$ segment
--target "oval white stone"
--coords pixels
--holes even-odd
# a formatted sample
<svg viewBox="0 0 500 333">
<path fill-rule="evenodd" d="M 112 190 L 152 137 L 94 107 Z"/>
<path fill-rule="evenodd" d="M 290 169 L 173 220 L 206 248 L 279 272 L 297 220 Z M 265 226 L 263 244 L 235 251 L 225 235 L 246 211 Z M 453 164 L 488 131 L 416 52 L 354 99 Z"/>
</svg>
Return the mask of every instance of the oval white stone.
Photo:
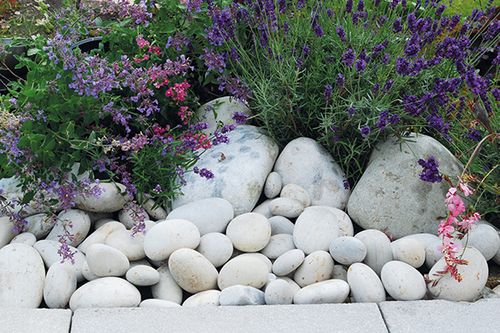
<svg viewBox="0 0 500 333">
<path fill-rule="evenodd" d="M 221 292 L 218 290 L 207 290 L 195 294 L 186 299 L 182 305 L 185 307 L 211 306 L 216 306 L 220 305 L 219 302 L 219 297 Z"/>
<path fill-rule="evenodd" d="M 158 299 L 146 299 L 139 304 L 139 307 L 144 308 L 166 308 L 175 307 L 179 307 L 182 305 L 170 301 Z"/>
<path fill-rule="evenodd" d="M 141 300 L 141 295 L 137 288 L 127 281 L 123 279 L 115 277 L 104 277 L 89 282 L 83 285 L 74 292 L 70 299 L 70 307 L 72 311 L 83 308 L 99 308 L 122 307 L 137 307 Z"/>
<path fill-rule="evenodd" d="M 396 240 L 391 243 L 392 254 L 394 259 L 408 264 L 415 268 L 419 268 L 425 263 L 426 255 L 425 247 L 421 243 L 414 239 L 408 238 L 404 238 L 402 239 Z"/>
<path fill-rule="evenodd" d="M 468 243 L 467 245 L 475 248 L 481 252 L 487 261 L 493 258 L 500 249 L 500 238 L 498 232 L 495 228 L 490 225 L 486 224 L 477 224 L 473 225 L 468 235 Z"/>
<path fill-rule="evenodd" d="M 155 207 L 155 203 L 156 202 L 151 199 L 147 199 L 142 205 L 142 206 L 153 220 L 161 220 L 166 219 L 167 215 L 168 215 L 166 210 L 163 207 L 159 206 Z"/>
<path fill-rule="evenodd" d="M 144 248 L 146 256 L 151 259 L 157 261 L 165 260 L 176 250 L 182 248 L 189 248 L 194 249 L 199 245 L 200 239 L 200 234 L 196 226 L 190 221 L 180 219 L 164 220 L 157 224 L 148 231 L 144 239 Z"/>
<path fill-rule="evenodd" d="M 271 235 L 271 229 L 269 221 L 265 216 L 255 213 L 245 213 L 234 218 L 227 227 L 226 234 L 231 240 L 235 248 L 244 252 L 254 252 L 262 250 L 269 242 Z"/>
<path fill-rule="evenodd" d="M 55 220 L 51 217 L 44 213 L 32 215 L 25 218 L 28 227 L 26 231 L 33 233 L 37 240 L 44 238 L 47 236 L 54 226 Z"/>
<path fill-rule="evenodd" d="M 42 258 L 44 263 L 46 267 L 51 267 L 54 263 L 62 260 L 62 257 L 58 253 L 61 244 L 57 241 L 47 240 L 41 240 L 36 242 L 33 246 L 39 253 Z M 85 255 L 80 251 L 76 248 L 69 246 L 69 250 L 75 255 L 73 257 L 75 262 L 74 265 L 76 273 L 77 281 L 80 282 L 84 280 L 83 274 L 82 273 L 84 264 L 86 260 Z"/>
<path fill-rule="evenodd" d="M 9 244 L 0 249 L 0 308 L 4 307 L 19 308 L 37 308 L 42 301 L 45 276 L 45 270 L 43 261 L 39 254 L 33 247 L 23 244 Z"/>
<path fill-rule="evenodd" d="M 272 199 L 279 195 L 282 188 L 282 184 L 281 177 L 278 173 L 275 172 L 271 172 L 268 176 L 265 183 L 264 188 L 264 194 L 267 198 Z"/>
<path fill-rule="evenodd" d="M 376 303 L 385 301 L 386 297 L 385 290 L 380 279 L 372 268 L 365 264 L 361 263 L 354 263 L 349 268 L 347 272 L 347 280 L 350 287 L 353 300 L 358 303 L 365 302 L 372 302 Z"/>
<path fill-rule="evenodd" d="M 217 285 L 217 279 L 218 273 L 214 266 L 202 255 L 194 250 L 185 248 L 174 251 L 169 258 L 168 263 L 169 269 L 172 276 L 179 286 L 186 291 L 193 294 L 199 292 L 215 288 Z"/>
<path fill-rule="evenodd" d="M 20 234 L 19 234 L 12 239 L 10 243 L 13 244 L 18 243 L 28 245 L 28 246 L 32 246 L 36 243 L 36 239 L 35 235 L 29 232 L 25 232 Z M 2 247 L 1 245 L 0 248 Z"/>
<path fill-rule="evenodd" d="M 347 282 L 347 271 L 345 267 L 341 265 L 334 265 L 332 276 L 333 279 L 339 279 Z"/>
<path fill-rule="evenodd" d="M 292 304 L 294 295 L 293 290 L 289 283 L 283 280 L 276 280 L 271 281 L 266 287 L 265 292 L 265 300 L 266 304 L 270 305 L 287 304 Z"/>
<path fill-rule="evenodd" d="M 126 277 L 127 281 L 137 286 L 150 286 L 155 284 L 160 281 L 160 276 L 159 272 L 150 266 L 144 265 L 136 265 L 130 268 L 126 273 Z"/>
<path fill-rule="evenodd" d="M 229 287 L 222 290 L 219 297 L 219 301 L 221 306 L 230 306 L 253 305 L 265 305 L 265 297 L 264 292 L 256 288 L 248 286 L 240 285 L 235 285 Z"/>
<path fill-rule="evenodd" d="M 378 230 L 372 229 L 362 231 L 355 235 L 355 237 L 363 242 L 366 245 L 367 253 L 363 262 L 369 266 L 379 275 L 383 266 L 386 263 L 392 260 L 392 254 L 391 243 L 388 237 L 382 232 Z"/>
<path fill-rule="evenodd" d="M 330 279 L 334 266 L 334 262 L 332 258 L 328 252 L 322 251 L 316 251 L 305 257 L 304 261 L 300 267 L 296 270 L 294 275 L 294 279 L 297 284 L 302 287 L 318 282 Z"/>
<path fill-rule="evenodd" d="M 252 211 L 254 213 L 260 214 L 268 218 L 272 217 L 273 215 L 270 209 L 271 206 L 270 205 L 273 199 L 268 199 L 266 200 L 254 208 Z"/>
<path fill-rule="evenodd" d="M 263 287 L 267 281 L 269 271 L 267 265 L 260 259 L 250 256 L 237 256 L 226 263 L 219 272 L 218 281 L 218 287 L 222 290 L 231 286 L 238 285 L 252 286 L 258 289 Z"/>
<path fill-rule="evenodd" d="M 307 254 L 311 253 L 318 250 L 328 251 L 331 241 L 339 236 L 339 227 L 336 216 L 326 208 L 317 206 L 310 206 L 304 210 L 302 214 L 296 219 L 293 235 L 293 239 L 296 247 L 302 250 Z"/>
<path fill-rule="evenodd" d="M 260 252 L 270 259 L 275 259 L 277 258 L 286 252 L 295 248 L 293 241 L 293 236 L 288 234 L 279 234 L 271 236 L 270 240 L 268 244 L 265 248 Z"/>
<path fill-rule="evenodd" d="M 234 254 L 233 258 L 234 257 L 238 256 L 241 257 L 250 257 L 255 258 L 262 261 L 266 266 L 268 269 L 269 274 L 272 270 L 272 264 L 271 260 L 264 255 L 260 253 L 241 253 L 239 254 Z"/>
<path fill-rule="evenodd" d="M 291 273 L 297 269 L 302 263 L 304 261 L 305 255 L 303 251 L 299 249 L 294 249 L 286 252 L 277 258 L 273 264 L 272 269 L 273 273 L 279 276 L 285 276 Z"/>
<path fill-rule="evenodd" d="M 13 231 L 13 223 L 11 222 L 9 217 L 5 216 L 4 217 L 0 217 L 0 249 L 11 242 L 11 240 L 15 237 L 15 233 Z"/>
<path fill-rule="evenodd" d="M 88 234 L 90 229 L 91 224 L 89 215 L 85 212 L 80 210 L 74 209 L 69 209 L 62 212 L 58 214 L 56 222 L 53 228 L 46 238 L 48 240 L 53 240 L 57 241 L 68 232 L 73 235 L 72 239 L 67 244 L 73 246 L 78 246 L 85 238 Z"/>
<path fill-rule="evenodd" d="M 144 245 L 144 233 L 140 232 L 140 233 L 133 234 L 131 230 L 116 230 L 109 234 L 106 238 L 104 243 L 120 251 L 126 256 L 129 261 L 133 261 L 140 260 L 145 258 Z"/>
<path fill-rule="evenodd" d="M 350 289 L 348 283 L 342 280 L 334 279 L 323 281 L 306 286 L 297 292 L 294 297 L 294 304 L 312 304 L 335 303 L 343 303 L 349 294 Z"/>
<path fill-rule="evenodd" d="M 130 266 L 129 261 L 125 255 L 120 251 L 110 246 L 102 244 L 94 244 L 88 248 L 86 259 L 87 259 L 87 263 L 91 272 L 98 276 L 104 277 L 111 276 L 120 276 L 125 275 Z"/>
<path fill-rule="evenodd" d="M 390 261 L 383 266 L 381 273 L 381 279 L 387 293 L 393 298 L 400 301 L 420 300 L 426 295 L 426 284 L 423 277 L 413 266 L 401 261 Z"/>
<path fill-rule="evenodd" d="M 128 229 L 130 229 L 134 227 L 134 226 L 137 222 L 137 218 L 134 217 L 135 214 L 139 214 L 144 216 L 144 221 L 150 220 L 150 218 L 148 214 L 144 208 L 142 207 L 133 207 L 133 208 L 127 205 L 119 212 L 118 216 L 118 220 Z M 134 211 L 137 210 L 136 212 Z"/>
<path fill-rule="evenodd" d="M 99 196 L 87 195 L 77 195 L 75 200 L 77 208 L 91 212 L 98 212 L 109 213 L 118 211 L 124 207 L 129 200 L 128 196 L 126 194 L 126 189 L 123 184 L 115 183 L 101 183 L 98 185 L 101 190 L 101 194 Z"/>
<path fill-rule="evenodd" d="M 293 199 L 298 201 L 302 204 L 304 208 L 310 206 L 311 204 L 311 200 L 309 195 L 307 191 L 302 187 L 298 185 L 294 184 L 286 184 L 281 191 L 280 197 Z"/>
<path fill-rule="evenodd" d="M 49 269 L 46 276 L 44 286 L 44 301 L 49 308 L 65 308 L 69 301 L 71 296 L 77 287 L 76 273 L 75 268 L 68 263 L 61 264 L 60 262 L 55 262 Z"/>
<path fill-rule="evenodd" d="M 345 236 L 334 239 L 332 242 L 329 249 L 331 255 L 335 261 L 348 266 L 356 262 L 362 262 L 366 255 L 367 251 L 366 247 L 363 242 L 356 238 L 348 236 Z"/>
<path fill-rule="evenodd" d="M 219 267 L 226 263 L 231 257 L 233 253 L 233 245 L 230 239 L 225 235 L 221 233 L 212 233 L 208 233 L 200 237 L 200 243 L 196 250 L 197 251 L 208 259 L 215 267 Z"/>
<path fill-rule="evenodd" d="M 84 253 L 86 253 L 88 248 L 92 245 L 98 243 L 104 244 L 106 239 L 108 235 L 115 231 L 122 230 L 126 230 L 125 226 L 121 223 L 117 221 L 112 221 L 112 220 L 99 227 L 84 240 L 77 248 Z"/>
<path fill-rule="evenodd" d="M 289 218 L 295 218 L 299 216 L 303 211 L 305 207 L 300 201 L 293 199 L 282 197 L 271 200 L 270 209 L 272 215 L 283 216 Z"/>
<path fill-rule="evenodd" d="M 167 264 L 160 266 L 157 270 L 160 275 L 160 281 L 156 284 L 151 287 L 152 295 L 154 298 L 161 299 L 173 302 L 178 304 L 182 304 L 183 293 L 181 288 L 177 284 L 171 274 L 168 268 Z"/>
<path fill-rule="evenodd" d="M 271 235 L 282 234 L 288 234 L 293 235 L 294 225 L 290 220 L 285 217 L 281 216 L 273 216 L 268 219 L 271 226 Z"/>
</svg>

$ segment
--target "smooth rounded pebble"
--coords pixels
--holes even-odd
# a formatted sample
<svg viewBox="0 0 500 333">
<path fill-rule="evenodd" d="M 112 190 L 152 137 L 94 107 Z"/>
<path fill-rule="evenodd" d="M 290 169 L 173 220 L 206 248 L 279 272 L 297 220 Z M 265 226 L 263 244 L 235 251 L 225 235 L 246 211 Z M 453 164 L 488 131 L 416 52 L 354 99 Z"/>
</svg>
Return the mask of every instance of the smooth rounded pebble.
<svg viewBox="0 0 500 333">
<path fill-rule="evenodd" d="M 349 268 L 347 272 L 347 281 L 350 287 L 353 300 L 357 303 L 368 302 L 378 303 L 386 300 L 386 295 L 384 287 L 380 279 L 372 268 L 365 264 L 361 263 L 354 263 Z"/>
<path fill-rule="evenodd" d="M 116 230 L 109 234 L 106 238 L 104 243 L 120 251 L 126 256 L 129 261 L 136 261 L 145 258 L 144 245 L 144 233 L 140 232 L 135 234 L 130 230 Z"/>
<path fill-rule="evenodd" d="M 119 230 L 126 230 L 125 226 L 121 223 L 117 221 L 110 220 L 110 221 L 106 223 L 99 227 L 96 226 L 97 229 L 86 238 L 77 248 L 84 253 L 86 253 L 88 248 L 92 245 L 98 243 L 104 244 L 106 238 L 112 233 Z"/>
<path fill-rule="evenodd" d="M 86 259 L 85 259 L 82 265 L 81 272 L 85 280 L 90 281 L 100 278 L 100 277 L 96 275 L 92 272 L 88 266 Z"/>
<path fill-rule="evenodd" d="M 381 280 L 388 294 L 396 300 L 400 301 L 421 300 L 425 295 L 427 290 L 425 281 L 423 277 L 413 266 L 401 261 L 390 261 L 383 266 L 381 273 Z"/>
<path fill-rule="evenodd" d="M 172 276 L 179 286 L 186 291 L 192 294 L 203 291 L 216 288 L 218 273 L 216 269 L 209 260 L 199 253 L 194 250 L 185 248 L 174 251 L 169 258 L 168 263 L 169 269 Z"/>
<path fill-rule="evenodd" d="M 151 259 L 157 261 L 165 260 L 176 250 L 182 248 L 187 248 L 194 249 L 199 245 L 200 239 L 200 234 L 196 226 L 190 221 L 180 219 L 164 220 L 157 224 L 148 231 L 144 239 L 144 248 L 146 256 Z"/>
<path fill-rule="evenodd" d="M 273 264 L 269 258 L 268 258 L 264 255 L 260 253 L 242 253 L 240 254 L 232 256 L 234 257 L 238 256 L 239 257 L 249 257 L 256 258 L 260 260 L 265 264 L 268 269 L 269 274 L 272 270 L 272 266 Z"/>
<path fill-rule="evenodd" d="M 76 247 L 85 239 L 89 232 L 91 224 L 89 215 L 85 212 L 80 210 L 74 209 L 69 209 L 63 211 L 59 213 L 56 219 L 55 224 L 53 228 L 46 238 L 48 240 L 53 240 L 57 241 L 67 233 L 72 235 L 71 239 L 68 241 L 68 245 Z"/>
<path fill-rule="evenodd" d="M 277 279 L 270 282 L 267 286 L 265 290 L 265 300 L 266 304 L 271 305 L 288 304 L 292 304 L 294 295 L 293 290 L 289 283 L 283 280 L 277 280 Z"/>
<path fill-rule="evenodd" d="M 313 304 L 336 303 L 343 303 L 346 299 L 348 297 L 350 289 L 348 283 L 342 280 L 332 279 L 309 285 L 303 288 L 296 293 L 293 300 L 294 304 Z"/>
<path fill-rule="evenodd" d="M 146 211 L 151 218 L 156 221 L 166 219 L 167 215 L 168 215 L 166 210 L 162 207 L 160 206 L 156 206 L 155 200 L 149 199 L 142 204 L 142 206 Z"/>
<path fill-rule="evenodd" d="M 273 215 L 282 216 L 289 218 L 295 218 L 299 216 L 303 211 L 305 207 L 300 201 L 293 199 L 281 197 L 272 200 L 270 204 L 270 210 Z"/>
<path fill-rule="evenodd" d="M 215 267 L 219 267 L 226 263 L 231 257 L 233 253 L 233 245 L 230 239 L 225 235 L 221 233 L 212 232 L 214 233 L 208 233 L 202 236 L 201 236 L 199 245 L 196 249 L 199 253 L 206 257 Z"/>
<path fill-rule="evenodd" d="M 297 284 L 302 287 L 321 281 L 330 279 L 334 266 L 334 262 L 332 258 L 328 252 L 322 251 L 316 251 L 306 256 L 303 262 L 299 268 L 295 271 L 294 275 L 294 279 Z"/>
<path fill-rule="evenodd" d="M 270 203 L 275 199 L 268 199 L 266 200 L 257 206 L 251 211 L 254 213 L 256 213 L 264 216 L 267 218 L 269 218 L 273 216 L 270 209 Z"/>
<path fill-rule="evenodd" d="M 69 301 L 71 296 L 75 291 L 77 287 L 76 270 L 70 263 L 65 263 L 55 262 L 48 270 L 44 284 L 44 292 L 43 290 L 45 304 L 50 308 L 65 308 Z"/>
<path fill-rule="evenodd" d="M 293 242 L 293 236 L 288 234 L 279 234 L 271 236 L 270 240 L 268 244 L 265 248 L 260 252 L 270 259 L 275 259 L 277 258 L 286 252 L 290 250 L 295 249 L 295 246 Z"/>
<path fill-rule="evenodd" d="M 426 267 L 431 268 L 442 258 L 443 258 L 443 254 L 441 250 L 442 246 L 442 241 L 440 238 L 429 243 L 428 244 L 425 248 L 425 263 Z"/>
<path fill-rule="evenodd" d="M 339 236 L 353 236 L 354 234 L 354 229 L 352 221 L 350 217 L 343 210 L 336 208 L 328 206 L 320 206 L 326 208 L 337 217 L 337 224 L 339 227 Z"/>
<path fill-rule="evenodd" d="M 292 293 L 295 295 L 301 288 L 294 280 L 288 277 L 277 277 L 277 280 L 281 280 L 286 281 L 290 285 L 292 289 Z"/>
<path fill-rule="evenodd" d="M 345 267 L 341 265 L 334 265 L 334 267 L 332 273 L 332 278 L 335 279 L 339 279 L 347 282 L 347 271 Z"/>
<path fill-rule="evenodd" d="M 269 221 L 265 216 L 255 213 L 245 213 L 234 218 L 227 227 L 226 234 L 232 242 L 234 247 L 239 250 L 245 252 L 256 252 L 262 250 L 269 242 L 271 235 L 271 229 Z"/>
<path fill-rule="evenodd" d="M 120 276 L 125 275 L 130 266 L 129 260 L 127 258 L 122 252 L 110 246 L 102 244 L 95 244 L 88 248 L 86 259 L 87 259 L 87 263 L 91 272 L 98 276 L 104 277 L 111 276 Z"/>
<path fill-rule="evenodd" d="M 140 207 L 135 207 L 127 205 L 119 212 L 118 217 L 119 222 L 123 224 L 127 229 L 131 229 L 135 226 L 137 222 L 137 217 L 136 219 L 137 214 L 144 216 L 144 220 L 150 220 L 149 214 L 148 214 L 144 208 Z"/>
<path fill-rule="evenodd" d="M 126 195 L 126 188 L 123 184 L 115 183 L 102 183 L 102 182 L 97 185 L 101 190 L 101 194 L 97 196 L 89 195 L 77 195 L 75 200 L 76 204 L 76 207 L 85 211 L 93 212 L 112 213 L 121 210 L 129 200 L 128 195 Z"/>
<path fill-rule="evenodd" d="M 171 274 L 169 270 L 168 265 L 164 265 L 160 266 L 157 270 L 160 275 L 160 281 L 156 284 L 151 287 L 152 296 L 157 299 L 161 299 L 173 302 L 178 304 L 182 303 L 183 294 L 182 290 L 175 281 Z"/>
<path fill-rule="evenodd" d="M 356 238 L 360 240 L 365 244 L 367 251 L 364 261 L 365 264 L 370 266 L 379 276 L 383 265 L 393 259 L 390 239 L 382 232 L 378 230 L 372 229 L 362 231 L 355 235 Z"/>
<path fill-rule="evenodd" d="M 45 269 L 43 261 L 39 254 L 33 247 L 23 244 L 9 244 L 0 249 L 0 308 L 6 307 L 15 308 L 38 308 L 43 298 L 43 292 L 45 276 Z"/>
<path fill-rule="evenodd" d="M 473 301 L 478 298 L 486 284 L 489 272 L 487 263 L 480 251 L 472 247 L 467 247 L 461 259 L 468 261 L 468 265 L 457 265 L 458 272 L 462 277 L 462 281 L 459 282 L 449 274 L 437 277 L 440 280 L 433 286 L 433 282 L 437 273 L 445 270 L 445 264 L 444 259 L 440 259 L 432 268 L 429 273 L 429 277 L 431 277 L 431 281 L 428 285 L 428 289 L 435 298 L 453 301 Z"/>
<path fill-rule="evenodd" d="M 208 198 L 191 202 L 176 208 L 169 213 L 166 220 L 177 219 L 182 219 L 190 221 L 196 225 L 201 235 L 213 232 L 223 233 L 228 224 L 234 217 L 234 209 L 230 202 L 222 198 Z"/>
<path fill-rule="evenodd" d="M 276 172 L 271 172 L 268 176 L 265 183 L 264 188 L 264 194 L 268 199 L 272 199 L 276 197 L 280 194 L 282 187 L 282 183 L 281 176 Z"/>
<path fill-rule="evenodd" d="M 222 290 L 219 297 L 219 302 L 221 306 L 231 306 L 254 305 L 265 305 L 265 294 L 260 290 L 256 288 L 248 286 L 240 285 L 235 285 Z"/>
<path fill-rule="evenodd" d="M 315 206 L 310 206 L 304 210 L 302 214 L 296 219 L 293 235 L 293 239 L 296 247 L 304 251 L 306 255 L 318 250 L 328 251 L 330 243 L 339 236 L 339 227 L 336 216 L 327 209 L 327 208 Z"/>
<path fill-rule="evenodd" d="M 258 289 L 263 287 L 267 282 L 269 270 L 265 262 L 257 258 L 249 256 L 237 256 L 226 263 L 219 272 L 218 281 L 218 287 L 222 290 L 231 286 L 238 285 L 252 286 Z"/>
<path fill-rule="evenodd" d="M 10 242 L 15 238 L 15 234 L 13 231 L 13 223 L 11 222 L 9 217 L 5 216 L 4 217 L 0 217 L 0 249 L 2 248 Z M 36 239 L 35 237 L 35 241 L 36 243 Z"/>
<path fill-rule="evenodd" d="M 468 234 L 468 241 L 467 245 L 475 248 L 481 252 L 487 261 L 491 260 L 496 254 L 500 248 L 500 237 L 497 230 L 490 225 L 486 224 L 477 224 L 472 226 L 472 227 Z"/>
<path fill-rule="evenodd" d="M 150 286 L 155 284 L 160 281 L 160 275 L 158 271 L 150 266 L 142 265 L 136 265 L 128 270 L 126 273 L 126 279 L 131 283 L 137 286 Z"/>
<path fill-rule="evenodd" d="M 407 263 L 408 264 L 415 268 L 419 268 L 425 263 L 426 255 L 425 247 L 421 243 L 414 239 L 408 238 L 407 239 L 403 238 L 403 239 L 396 240 L 391 243 L 391 248 L 394 261 L 395 260 Z"/>
<path fill-rule="evenodd" d="M 272 268 L 273 273 L 279 276 L 285 276 L 291 273 L 297 269 L 304 261 L 305 255 L 303 251 L 299 249 L 293 249 L 284 253 L 277 258 L 274 262 Z"/>
<path fill-rule="evenodd" d="M 19 234 L 12 239 L 10 243 L 13 244 L 17 243 L 24 244 L 29 246 L 33 246 L 36 242 L 36 238 L 35 235 L 29 232 L 25 232 L 20 234 Z M 4 246 L 0 246 L 0 248 L 2 247 Z M 1 224 L 1 220 L 0 222 Z"/>
<path fill-rule="evenodd" d="M 210 306 L 216 306 L 220 305 L 219 301 L 219 297 L 221 292 L 218 290 L 207 290 L 195 294 L 186 299 L 182 305 L 185 307 L 189 307 Z"/>
<path fill-rule="evenodd" d="M 122 307 L 137 307 L 141 300 L 141 295 L 137 288 L 127 281 L 123 279 L 115 277 L 104 277 L 86 283 L 76 290 L 70 298 L 70 307 L 72 311 L 83 308 L 99 308 Z"/>
<path fill-rule="evenodd" d="M 294 225 L 288 218 L 281 216 L 273 216 L 268 219 L 271 226 L 271 235 L 282 234 L 288 234 L 292 235 L 293 233 Z"/>
<path fill-rule="evenodd" d="M 307 191 L 302 187 L 298 185 L 290 183 L 284 186 L 281 191 L 280 197 L 292 199 L 296 200 L 300 202 L 304 208 L 310 206 L 311 204 L 311 200 L 309 195 Z"/>
<path fill-rule="evenodd" d="M 363 242 L 356 238 L 348 236 L 343 236 L 333 240 L 329 248 L 330 253 L 334 260 L 339 263 L 348 266 L 354 263 L 363 261 L 366 255 L 367 251 L 366 247 Z"/>
<path fill-rule="evenodd" d="M 53 217 L 47 214 L 43 213 L 32 215 L 25 218 L 25 220 L 27 223 L 27 231 L 34 234 L 37 240 L 44 238 L 47 236 L 54 226 L 55 221 L 54 221 Z"/>
<path fill-rule="evenodd" d="M 61 256 L 58 252 L 60 249 L 61 243 L 57 241 L 47 240 L 41 240 L 36 242 L 33 246 L 38 252 L 42 258 L 44 263 L 46 267 L 50 267 L 54 263 L 62 260 Z M 76 272 L 77 281 L 80 282 L 84 280 L 82 272 L 84 263 L 86 259 L 84 254 L 76 248 L 69 246 L 69 250 L 73 253 L 74 264 Z"/>
<path fill-rule="evenodd" d="M 144 308 L 164 308 L 177 307 L 181 307 L 181 305 L 177 303 L 165 300 L 157 299 L 146 299 L 139 304 L 139 307 Z"/>
</svg>

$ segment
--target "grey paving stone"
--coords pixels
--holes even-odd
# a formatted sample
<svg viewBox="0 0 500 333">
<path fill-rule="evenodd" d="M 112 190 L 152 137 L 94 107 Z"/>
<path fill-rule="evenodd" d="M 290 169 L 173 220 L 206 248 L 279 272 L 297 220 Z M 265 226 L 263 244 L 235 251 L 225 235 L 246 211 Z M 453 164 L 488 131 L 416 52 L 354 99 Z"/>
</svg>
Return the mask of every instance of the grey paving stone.
<svg viewBox="0 0 500 333">
<path fill-rule="evenodd" d="M 35 309 L 20 309 L 0 308 L 0 333 L 68 333 L 70 329 L 71 319 L 71 310 Z"/>
<path fill-rule="evenodd" d="M 483 299 L 473 303 L 459 302 L 453 302 L 441 300 L 435 300 L 403 302 L 385 302 L 378 304 L 390 333 L 416 332 L 435 333 L 451 332 L 458 333 L 496 333 L 500 332 L 500 299 L 495 299 Z"/>
<path fill-rule="evenodd" d="M 73 318 L 71 333 L 92 333 L 99 332 L 114 333 L 131 332 L 150 333 L 162 332 L 175 333 L 194 333 L 198 332 L 209 333 L 215 332 L 242 333 L 313 333 L 326 332 L 330 333 L 339 332 L 352 333 L 363 332 L 378 333 L 387 332 L 384 322 L 376 304 L 331 304 L 327 305 L 292 305 L 262 306 L 222 307 L 175 308 L 88 309 L 81 309 L 76 311 Z"/>
</svg>

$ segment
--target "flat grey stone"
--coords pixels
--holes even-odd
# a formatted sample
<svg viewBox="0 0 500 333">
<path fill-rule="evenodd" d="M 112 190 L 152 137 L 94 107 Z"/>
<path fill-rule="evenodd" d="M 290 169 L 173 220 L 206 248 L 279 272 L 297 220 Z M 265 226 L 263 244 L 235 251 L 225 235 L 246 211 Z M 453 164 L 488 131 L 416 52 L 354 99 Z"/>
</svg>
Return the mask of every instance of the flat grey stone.
<svg viewBox="0 0 500 333">
<path fill-rule="evenodd" d="M 19 333 L 68 333 L 70 329 L 71 319 L 71 310 L 55 309 L 24 309 L 2 308 L 0 310 L 0 332 Z"/>
<path fill-rule="evenodd" d="M 379 303 L 379 307 L 382 313 L 390 333 L 415 332 L 435 333 L 450 332 L 498 332 L 500 325 L 500 299 L 483 299 L 474 303 L 458 302 L 452 302 L 443 300 L 396 302 L 387 302 Z"/>
<path fill-rule="evenodd" d="M 366 332 L 375 333 L 388 332 L 376 304 L 324 304 L 322 305 L 279 305 L 234 307 L 230 306 L 224 307 L 168 308 L 135 308 L 127 309 L 123 308 L 107 309 L 80 309 L 75 312 L 72 323 L 71 333 L 93 333 L 98 332 L 115 333 L 130 332 L 153 333 L 191 333 L 195 332 L 214 333 L 226 332 L 253 333 L 271 332 L 276 333 L 315 332 L 343 332 L 347 333 Z"/>
</svg>

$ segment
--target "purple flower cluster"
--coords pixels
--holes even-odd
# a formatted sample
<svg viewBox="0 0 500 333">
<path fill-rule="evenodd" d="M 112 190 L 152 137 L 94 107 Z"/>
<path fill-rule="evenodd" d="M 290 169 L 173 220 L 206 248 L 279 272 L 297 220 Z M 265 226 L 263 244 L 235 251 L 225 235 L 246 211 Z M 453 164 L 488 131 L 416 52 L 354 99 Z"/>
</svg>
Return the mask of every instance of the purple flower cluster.
<svg viewBox="0 0 500 333">
<path fill-rule="evenodd" d="M 214 178 L 214 174 L 209 170 L 205 168 L 201 168 L 201 169 L 195 166 L 193 169 L 193 172 L 203 178 L 210 179 Z"/>
<path fill-rule="evenodd" d="M 419 178 L 423 181 L 433 183 L 437 183 L 441 182 L 443 178 L 442 177 L 438 168 L 439 164 L 435 157 L 431 155 L 426 159 L 428 160 L 420 159 L 418 160 L 418 164 L 423 168 L 422 172 L 419 174 Z"/>
<path fill-rule="evenodd" d="M 215 51 L 214 50 L 205 48 L 204 50 L 205 52 L 201 57 L 204 61 L 208 71 L 213 71 L 221 73 L 223 73 L 225 68 L 226 68 L 226 57 L 225 55 Z"/>
</svg>

